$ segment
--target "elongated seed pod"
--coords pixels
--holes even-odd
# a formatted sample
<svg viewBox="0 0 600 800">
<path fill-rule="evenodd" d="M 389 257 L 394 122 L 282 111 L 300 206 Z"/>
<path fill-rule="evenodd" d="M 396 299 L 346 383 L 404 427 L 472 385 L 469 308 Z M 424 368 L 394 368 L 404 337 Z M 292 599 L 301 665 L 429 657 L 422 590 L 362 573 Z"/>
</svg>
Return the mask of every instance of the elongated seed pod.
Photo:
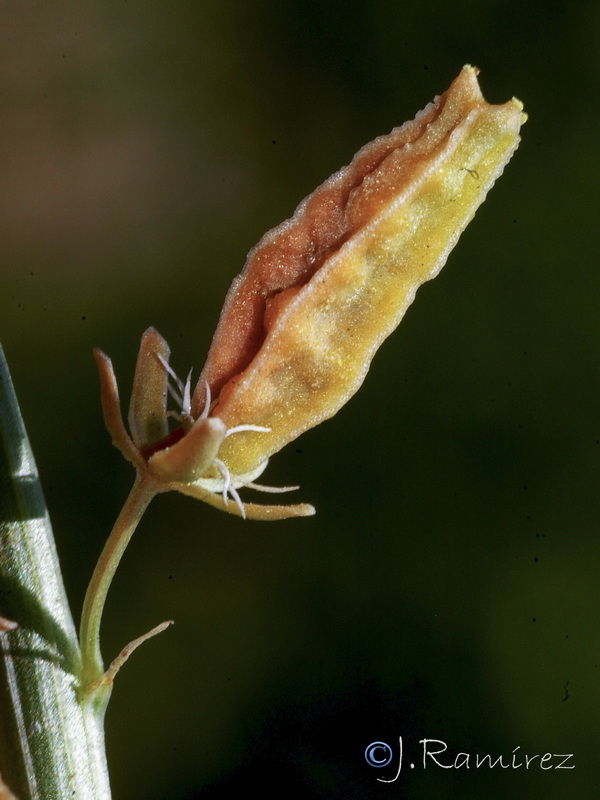
<svg viewBox="0 0 600 800">
<path fill-rule="evenodd" d="M 269 427 L 270 433 L 241 433 L 224 441 L 219 456 L 233 473 L 246 473 L 304 431 L 336 413 L 362 383 L 375 351 L 401 320 L 419 285 L 438 274 L 453 246 L 518 145 L 520 126 L 525 119 L 520 102 L 514 99 L 503 105 L 489 105 L 481 95 L 474 68 L 466 65 L 448 90 L 412 120 L 361 149 L 350 164 L 335 174 L 300 204 L 293 217 L 267 234 L 250 253 L 245 268 L 230 288 L 202 375 L 218 400 L 211 415 L 220 417 L 228 428 L 244 423 Z M 198 415 L 204 403 L 204 385 L 201 380 L 194 395 L 193 414 Z"/>
</svg>

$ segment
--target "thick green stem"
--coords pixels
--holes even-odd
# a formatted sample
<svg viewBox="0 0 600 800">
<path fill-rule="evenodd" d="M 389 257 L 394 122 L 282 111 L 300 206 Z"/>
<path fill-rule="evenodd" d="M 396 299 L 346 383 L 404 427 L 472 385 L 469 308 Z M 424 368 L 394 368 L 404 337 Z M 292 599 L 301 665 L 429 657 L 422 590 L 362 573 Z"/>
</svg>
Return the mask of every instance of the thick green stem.
<svg viewBox="0 0 600 800">
<path fill-rule="evenodd" d="M 16 629 L 0 632 L 0 769 L 3 779 L 20 800 L 111 800 L 104 748 L 102 715 L 92 705 L 81 702 L 81 655 L 59 568 L 52 532 L 37 471 L 2 352 L 0 347 L 0 615 L 17 623 Z"/>
<path fill-rule="evenodd" d="M 102 615 L 108 591 L 116 570 L 126 548 L 146 508 L 156 493 L 156 486 L 149 478 L 138 476 L 128 498 L 119 515 L 101 554 L 88 587 L 83 607 L 80 634 L 80 642 L 83 665 L 83 685 L 88 688 L 97 685 L 105 672 L 99 644 L 99 634 Z"/>
</svg>

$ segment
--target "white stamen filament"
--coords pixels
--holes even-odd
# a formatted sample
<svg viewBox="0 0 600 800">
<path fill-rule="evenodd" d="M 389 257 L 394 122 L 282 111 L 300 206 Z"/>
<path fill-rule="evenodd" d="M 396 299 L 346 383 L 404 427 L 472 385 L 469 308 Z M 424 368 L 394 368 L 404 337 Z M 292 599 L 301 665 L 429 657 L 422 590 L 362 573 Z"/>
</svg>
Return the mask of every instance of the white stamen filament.
<svg viewBox="0 0 600 800">
<path fill-rule="evenodd" d="M 185 389 L 182 382 L 166 360 L 162 355 L 156 354 L 158 359 L 167 372 L 168 374 L 175 384 L 174 387 L 170 381 L 167 384 L 167 389 L 170 395 L 176 402 L 179 407 L 183 409 L 183 397 Z"/>
<path fill-rule="evenodd" d="M 213 463 L 220 474 L 223 482 L 212 479 L 208 479 L 205 484 L 210 482 L 212 491 L 221 493 L 225 505 L 229 504 L 229 496 L 233 499 L 240 511 L 242 518 L 246 518 L 245 508 L 236 488 L 241 486 L 269 493 L 280 493 L 294 490 L 300 487 L 279 487 L 265 486 L 233 476 L 222 460 L 215 458 Z M 167 416 L 175 419 L 180 422 L 191 421 L 191 369 L 184 384 L 163 356 L 157 353 L 158 359 L 165 369 L 170 378 L 167 384 L 168 392 L 180 408 L 180 412 L 168 411 Z M 247 424 L 241 424 L 228 429 L 225 434 L 225 438 L 233 434 L 243 432 L 252 432 L 267 433 L 271 431 L 269 427 Z M 205 393 L 204 407 L 198 419 L 206 419 L 210 413 L 211 405 L 211 391 L 208 382 L 204 379 Z"/>
<path fill-rule="evenodd" d="M 168 411 L 167 416 L 173 418 L 182 423 L 191 422 L 191 381 L 192 369 L 188 374 L 185 384 L 180 379 L 162 355 L 156 354 L 157 358 L 165 369 L 171 380 L 167 382 L 167 389 L 169 394 L 179 407 L 180 411 Z"/>
<path fill-rule="evenodd" d="M 232 477 L 230 472 L 225 463 L 216 457 L 213 462 L 223 477 L 222 495 L 225 505 L 228 505 L 229 500 L 228 495 L 229 493 L 236 503 L 240 511 L 242 518 L 246 518 L 244 506 L 238 493 L 232 485 Z"/>
<path fill-rule="evenodd" d="M 227 437 L 233 434 L 240 432 L 250 431 L 255 432 L 270 432 L 271 428 L 262 426 L 252 425 L 239 425 L 227 430 L 225 437 Z"/>
<path fill-rule="evenodd" d="M 211 392 L 209 383 L 203 378 L 203 382 L 205 387 L 205 404 L 202 412 L 199 418 L 203 419 L 207 417 L 209 413 L 211 405 Z"/>
<path fill-rule="evenodd" d="M 183 392 L 181 407 L 182 414 L 184 417 L 191 418 L 191 380 L 192 370 L 191 368 L 188 374 Z"/>
</svg>

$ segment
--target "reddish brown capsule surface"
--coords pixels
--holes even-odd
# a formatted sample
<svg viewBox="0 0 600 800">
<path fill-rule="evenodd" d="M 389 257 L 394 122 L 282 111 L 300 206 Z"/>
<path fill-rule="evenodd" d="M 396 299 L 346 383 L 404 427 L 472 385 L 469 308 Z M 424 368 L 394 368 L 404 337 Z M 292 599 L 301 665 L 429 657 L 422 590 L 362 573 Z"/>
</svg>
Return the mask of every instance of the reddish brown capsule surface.
<svg viewBox="0 0 600 800">
<path fill-rule="evenodd" d="M 249 255 L 246 266 L 229 291 L 202 375 L 190 403 L 190 390 L 171 373 L 179 403 L 180 431 L 169 434 L 167 399 L 169 345 L 151 328 L 142 337 L 129 413 L 130 437 L 120 415 L 118 391 L 110 360 L 100 351 L 96 355 L 101 377 L 104 419 L 116 445 L 156 492 L 175 489 L 226 510 L 263 520 L 313 514 L 312 506 L 262 506 L 242 503 L 236 489 L 254 485 L 270 456 L 307 429 L 330 417 L 359 389 L 377 348 L 399 323 L 420 285 L 438 274 L 453 246 L 518 145 L 520 126 L 525 119 L 520 102 L 514 99 L 502 105 L 489 105 L 481 95 L 474 68 L 466 66 L 447 91 L 406 124 L 363 147 L 348 166 L 336 173 L 300 204 L 293 217 L 265 235 Z M 209 409 L 206 385 L 217 402 Z"/>
<path fill-rule="evenodd" d="M 219 455 L 233 473 L 246 473 L 304 431 L 334 414 L 361 385 L 376 349 L 400 322 L 419 285 L 437 275 L 453 246 L 518 145 L 520 126 L 525 119 L 520 102 L 514 99 L 503 105 L 488 105 L 479 90 L 476 68 L 465 66 L 450 88 L 412 120 L 362 148 L 349 165 L 335 174 L 300 204 L 293 217 L 268 233 L 250 253 L 245 267 L 230 288 L 202 375 L 219 401 L 210 413 L 221 418 L 229 428 L 244 422 L 271 428 L 269 433 L 246 433 L 225 441 Z M 204 383 L 197 384 L 192 411 L 199 414 L 204 402 Z"/>
</svg>

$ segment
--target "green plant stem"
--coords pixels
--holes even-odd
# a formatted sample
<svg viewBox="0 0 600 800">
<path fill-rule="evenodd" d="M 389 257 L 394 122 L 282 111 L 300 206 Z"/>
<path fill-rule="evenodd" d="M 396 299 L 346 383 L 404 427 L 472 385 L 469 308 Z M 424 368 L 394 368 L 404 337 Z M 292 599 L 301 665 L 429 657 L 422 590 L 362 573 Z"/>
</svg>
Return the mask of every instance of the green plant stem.
<svg viewBox="0 0 600 800">
<path fill-rule="evenodd" d="M 115 523 L 98 561 L 88 587 L 83 607 L 80 632 L 80 643 L 83 666 L 82 671 L 84 689 L 97 685 L 104 673 L 104 667 L 100 649 L 99 636 L 102 615 L 108 591 L 117 567 L 130 540 L 148 505 L 157 492 L 156 486 L 150 478 L 138 475 L 130 493 Z"/>
<path fill-rule="evenodd" d="M 0 633 L 0 771 L 3 779 L 20 800 L 111 800 L 104 746 L 103 715 L 97 708 L 81 702 L 81 655 L 63 584 L 50 523 L 36 467 L 3 354 L 0 347 L 0 615 L 17 623 L 17 628 Z"/>
</svg>

